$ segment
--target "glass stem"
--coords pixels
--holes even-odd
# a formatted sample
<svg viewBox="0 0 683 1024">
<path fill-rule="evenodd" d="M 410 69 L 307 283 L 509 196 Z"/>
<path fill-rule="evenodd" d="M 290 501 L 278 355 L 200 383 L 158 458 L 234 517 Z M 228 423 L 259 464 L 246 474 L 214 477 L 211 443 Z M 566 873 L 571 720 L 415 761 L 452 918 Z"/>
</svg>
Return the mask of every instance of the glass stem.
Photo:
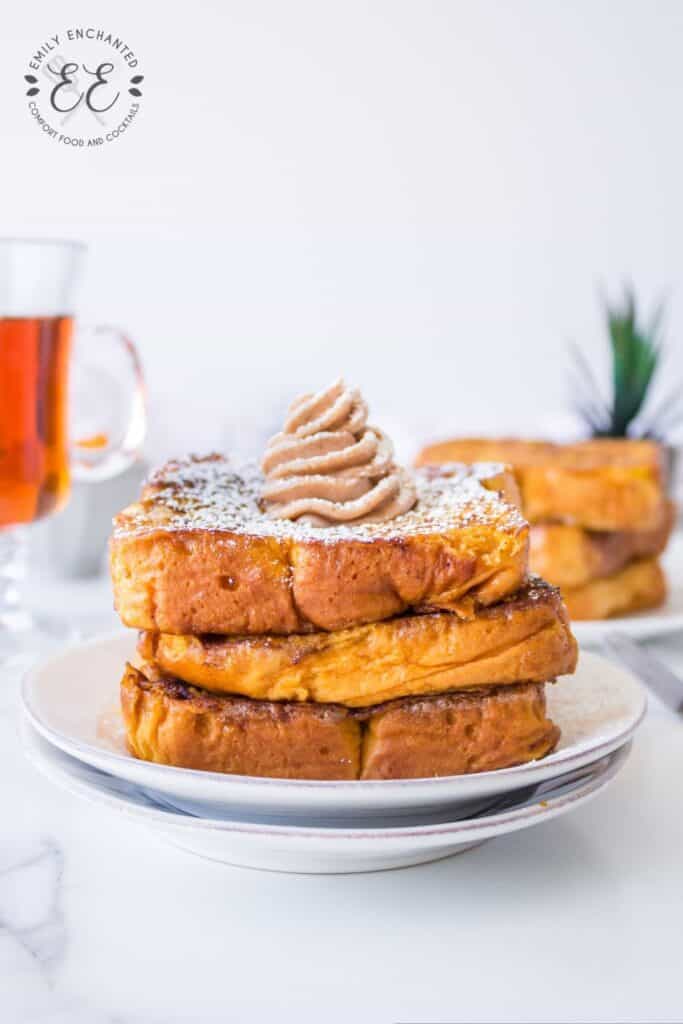
<svg viewBox="0 0 683 1024">
<path fill-rule="evenodd" d="M 0 630 L 22 628 L 25 624 L 24 620 L 29 618 L 22 609 L 19 585 L 26 573 L 27 551 L 27 533 L 24 527 L 13 526 L 0 530 Z"/>
</svg>

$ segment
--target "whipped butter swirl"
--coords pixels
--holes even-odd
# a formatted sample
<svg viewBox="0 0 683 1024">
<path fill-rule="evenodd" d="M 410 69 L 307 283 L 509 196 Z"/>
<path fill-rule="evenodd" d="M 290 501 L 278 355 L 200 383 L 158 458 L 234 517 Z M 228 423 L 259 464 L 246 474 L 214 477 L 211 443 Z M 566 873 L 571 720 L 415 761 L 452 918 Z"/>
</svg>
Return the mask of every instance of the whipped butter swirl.
<svg viewBox="0 0 683 1024">
<path fill-rule="evenodd" d="M 282 431 L 269 440 L 261 465 L 266 479 L 261 493 L 268 515 L 304 522 L 316 526 L 378 522 L 392 519 L 413 508 L 417 498 L 415 486 L 409 474 L 393 462 L 393 444 L 380 430 L 367 424 L 368 408 L 359 391 L 348 387 L 340 379 L 324 391 L 300 397 L 291 405 Z"/>
</svg>

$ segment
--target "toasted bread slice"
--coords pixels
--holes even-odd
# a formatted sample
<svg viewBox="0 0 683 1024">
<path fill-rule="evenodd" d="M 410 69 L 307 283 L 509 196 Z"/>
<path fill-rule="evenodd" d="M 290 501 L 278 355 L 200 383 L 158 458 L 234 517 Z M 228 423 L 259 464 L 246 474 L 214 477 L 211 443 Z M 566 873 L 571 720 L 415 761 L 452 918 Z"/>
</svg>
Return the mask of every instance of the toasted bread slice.
<svg viewBox="0 0 683 1024">
<path fill-rule="evenodd" d="M 493 459 L 512 464 L 521 490 L 523 510 L 529 522 L 558 521 L 598 531 L 653 530 L 659 528 L 666 515 L 663 454 L 660 446 L 652 441 L 621 439 L 598 439 L 565 445 L 539 441 L 464 439 L 444 442 L 429 446 L 422 451 L 417 460 L 418 465 L 479 461 Z"/>
<path fill-rule="evenodd" d="M 308 702 L 275 702 L 212 695 L 171 678 L 149 680 L 141 671 L 128 665 L 121 683 L 121 703 L 129 747 L 135 757 L 163 764 L 233 774 L 294 779 L 378 779 L 425 777 L 494 770 L 543 757 L 556 746 L 560 730 L 547 718 L 543 684 L 528 684 L 487 691 L 400 700 L 362 711 Z"/>
<path fill-rule="evenodd" d="M 285 634 L 318 630 L 335 630 L 388 618 L 420 604 L 470 616 L 476 607 L 490 605 L 518 589 L 525 577 L 528 563 L 528 527 L 516 507 L 500 496 L 516 489 L 510 473 L 501 466 L 463 467 L 452 475 L 417 474 L 418 501 L 414 509 L 388 522 L 323 528 L 268 517 L 258 504 L 262 478 L 255 470 L 245 474 L 233 471 L 221 456 L 170 462 L 151 479 L 140 500 L 116 517 L 110 557 L 116 608 L 126 626 L 177 634 Z"/>
<path fill-rule="evenodd" d="M 577 620 L 590 620 L 603 619 L 657 607 L 664 603 L 667 594 L 666 579 L 657 559 L 641 559 L 633 562 L 610 576 L 593 580 L 580 587 L 563 589 L 563 596 L 571 618 Z"/>
<path fill-rule="evenodd" d="M 525 682 L 542 682 L 573 671 L 576 663 L 576 646 L 558 590 L 539 580 L 526 584 L 518 594 L 479 612 L 472 620 L 460 620 L 451 613 L 413 614 L 335 632 L 304 635 L 249 637 L 183 636 L 147 632 L 141 635 L 139 653 L 144 661 L 157 666 L 162 673 L 217 693 L 229 693 L 269 700 L 310 700 L 356 707 L 372 705 L 401 697 Z"/>
<path fill-rule="evenodd" d="M 544 684 L 527 684 L 498 689 L 465 693 L 454 693 L 437 697 L 399 701 L 376 710 L 365 719 L 361 747 L 361 779 L 412 778 L 453 775 L 496 770 L 539 759 L 552 752 L 560 736 L 560 730 L 546 715 Z"/>
<path fill-rule="evenodd" d="M 660 526 L 653 530 L 606 532 L 587 531 L 580 527 L 562 524 L 536 524 L 530 530 L 530 564 L 533 571 L 557 586 L 565 588 L 582 586 L 590 581 L 613 574 L 635 559 L 658 556 L 665 549 L 673 526 L 674 518 L 674 505 L 669 501 L 666 515 Z"/>
</svg>

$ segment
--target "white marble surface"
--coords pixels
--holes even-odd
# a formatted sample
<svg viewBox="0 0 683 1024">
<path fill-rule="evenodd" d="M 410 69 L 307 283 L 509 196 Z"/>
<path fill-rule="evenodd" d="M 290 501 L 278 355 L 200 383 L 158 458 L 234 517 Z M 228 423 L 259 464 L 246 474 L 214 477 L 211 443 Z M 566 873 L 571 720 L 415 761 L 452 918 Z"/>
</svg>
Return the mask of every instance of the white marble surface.
<svg viewBox="0 0 683 1024">
<path fill-rule="evenodd" d="M 373 875 L 322 877 L 259 873 L 202 861 L 165 845 L 139 827 L 127 825 L 55 789 L 25 762 L 17 729 L 15 679 L 4 678 L 0 695 L 0 804 L 3 814 L 0 848 L 0 1020 L 12 1024 L 160 1024 L 167 1022 L 269 1021 L 325 1022 L 586 1021 L 680 1021 L 683 1011 L 679 966 L 683 909 L 683 723 L 658 706 L 653 706 L 626 769 L 607 792 L 572 815 L 432 865 Z M 35 602 L 60 607 L 91 629 L 113 623 L 105 583 L 40 587 Z M 683 638 L 652 647 L 683 673 Z"/>
</svg>

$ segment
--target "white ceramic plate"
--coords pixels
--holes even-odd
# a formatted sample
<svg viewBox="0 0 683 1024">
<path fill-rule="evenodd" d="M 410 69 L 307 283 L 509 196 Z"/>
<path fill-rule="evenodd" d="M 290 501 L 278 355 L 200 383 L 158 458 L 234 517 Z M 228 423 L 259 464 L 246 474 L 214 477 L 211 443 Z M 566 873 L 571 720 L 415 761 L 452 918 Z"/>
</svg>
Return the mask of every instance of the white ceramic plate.
<svg viewBox="0 0 683 1024">
<path fill-rule="evenodd" d="M 269 870 L 314 873 L 347 873 L 404 867 L 439 859 L 474 847 L 486 840 L 551 820 L 581 805 L 606 786 L 623 765 L 630 748 L 630 743 L 603 757 L 582 772 L 580 778 L 562 783 L 550 781 L 539 785 L 532 794 L 510 794 L 500 800 L 501 808 L 495 813 L 458 821 L 385 828 L 316 828 L 293 825 L 275 826 L 269 823 L 202 819 L 161 807 L 135 785 L 101 772 L 61 752 L 27 725 L 25 735 L 27 754 L 37 768 L 70 792 L 142 824 L 167 841 L 196 855 L 235 865 Z"/>
<path fill-rule="evenodd" d="M 462 813 L 471 812 L 482 800 L 574 770 L 617 748 L 630 738 L 643 716 L 646 704 L 643 688 L 629 673 L 594 654 L 582 654 L 577 674 L 547 688 L 549 713 L 563 731 L 557 750 L 547 758 L 511 769 L 433 779 L 348 782 L 296 781 L 225 775 L 153 764 L 135 759 L 126 751 L 118 705 L 118 688 L 125 661 L 133 656 L 135 637 L 129 633 L 119 633 L 72 647 L 46 661 L 27 676 L 23 689 L 24 708 L 31 724 L 51 743 L 83 762 L 155 792 L 179 808 L 202 815 L 255 813 L 314 819 L 405 814 L 450 809 L 457 803 L 468 802 Z"/>
<path fill-rule="evenodd" d="M 618 632 L 627 636 L 636 641 L 683 631 L 683 534 L 677 533 L 673 537 L 662 561 L 667 576 L 669 591 L 667 600 L 661 608 L 604 620 L 572 621 L 572 629 L 580 644 L 591 647 L 598 647 L 606 635 L 613 632 Z"/>
</svg>

